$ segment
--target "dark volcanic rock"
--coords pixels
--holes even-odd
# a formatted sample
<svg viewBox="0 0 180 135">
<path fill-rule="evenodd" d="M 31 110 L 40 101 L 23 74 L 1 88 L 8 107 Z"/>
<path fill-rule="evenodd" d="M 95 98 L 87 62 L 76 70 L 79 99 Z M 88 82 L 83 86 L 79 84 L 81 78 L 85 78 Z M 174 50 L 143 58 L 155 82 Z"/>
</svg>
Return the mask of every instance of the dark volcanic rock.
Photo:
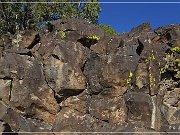
<svg viewBox="0 0 180 135">
<path fill-rule="evenodd" d="M 0 132 L 33 132 L 64 132 L 93 132 L 100 135 L 104 132 L 108 133 L 112 132 L 118 134 L 125 132 L 131 132 L 134 134 L 147 134 L 154 133 L 159 135 L 165 132 L 179 132 L 180 116 L 180 93 L 179 85 L 180 81 L 178 76 L 180 67 L 179 61 L 180 25 L 171 25 L 152 30 L 149 23 L 144 23 L 133 29 L 128 33 L 124 33 L 116 36 L 110 36 L 106 37 L 103 30 L 98 26 L 90 23 L 84 20 L 71 19 L 69 20 L 59 20 L 49 23 L 49 29 L 39 33 L 32 30 L 29 30 L 11 35 L 7 33 L 0 35 Z"/>
<path fill-rule="evenodd" d="M 46 81 L 47 81 L 49 86 L 55 91 L 61 95 L 66 94 L 68 95 L 69 92 L 70 96 L 74 91 L 74 93 L 81 92 L 86 89 L 86 80 L 84 75 L 82 71 L 82 69 L 84 65 L 86 56 L 86 48 L 81 45 L 80 43 L 70 42 L 61 42 L 63 43 L 57 45 L 54 49 L 51 55 L 48 59 L 45 60 L 44 68 L 44 72 L 46 77 Z"/>
<path fill-rule="evenodd" d="M 128 121 L 140 121 L 142 122 L 144 126 L 149 127 L 151 127 L 151 119 L 153 111 L 153 104 L 151 100 L 150 96 L 147 95 L 143 93 L 131 92 L 130 93 L 126 93 L 124 96 L 125 102 L 128 110 L 127 113 L 128 117 Z"/>
<path fill-rule="evenodd" d="M 127 114 L 126 109 L 125 103 L 123 99 L 124 98 L 119 97 L 115 97 L 113 98 L 105 96 L 95 95 L 93 95 L 88 104 L 88 108 L 89 114 L 90 114 L 95 117 L 104 121 L 106 121 L 111 124 L 120 124 L 125 123 L 126 119 L 127 116 L 125 115 Z"/>
<path fill-rule="evenodd" d="M 159 37 L 159 42 L 165 43 L 172 47 L 180 47 L 180 38 L 179 40 L 180 32 L 180 26 L 178 25 L 168 25 L 170 26 L 162 27 L 161 27 L 155 30 L 155 33 L 157 33 Z"/>
<path fill-rule="evenodd" d="M 46 123 L 41 120 L 32 119 L 24 117 L 16 111 L 11 109 L 8 109 L 7 114 L 4 118 L 4 121 L 10 125 L 12 130 L 18 132 L 16 131 L 23 132 L 50 132 L 52 127 L 52 126 Z"/>
<path fill-rule="evenodd" d="M 87 90 L 84 90 L 82 93 L 76 96 L 71 96 L 65 100 L 60 103 L 61 108 L 63 109 L 67 107 L 78 111 L 78 112 L 82 112 L 80 113 L 84 114 L 88 113 L 88 105 L 90 98 L 90 96 Z"/>
<path fill-rule="evenodd" d="M 101 27 L 93 24 L 90 24 L 90 23 L 84 20 L 80 19 L 76 20 L 78 19 L 70 19 L 68 20 L 63 20 L 61 21 L 59 20 L 51 22 L 52 26 L 53 24 L 55 28 L 55 30 L 59 30 L 62 31 L 67 32 L 67 34 L 69 34 L 70 38 L 72 36 L 72 39 L 69 40 L 75 39 L 74 38 L 74 36 L 71 35 L 75 35 L 76 35 L 77 39 L 76 41 L 80 38 L 78 37 L 93 36 L 95 35 L 101 38 L 105 37 L 104 36 L 104 31 L 100 28 Z M 70 31 L 71 33 L 70 35 L 68 32 Z M 74 33 L 75 33 L 77 34 L 72 34 Z"/>
<path fill-rule="evenodd" d="M 52 122 L 51 117 L 52 116 L 58 111 L 58 105 L 55 99 L 54 100 L 54 95 L 53 91 L 49 88 L 45 80 L 42 69 L 43 69 L 40 62 L 39 62 L 34 58 L 27 55 L 21 55 L 14 53 L 7 53 L 1 60 L 0 72 L 1 80 L 2 83 L 0 91 L 2 91 L 1 94 L 2 101 L 6 102 L 4 103 L 9 103 L 10 106 L 18 109 L 23 112 L 30 113 L 31 113 L 33 107 L 34 109 L 34 115 L 38 115 L 39 117 L 41 114 L 41 118 L 48 122 Z M 45 109 L 48 112 L 44 112 Z M 48 117 L 46 115 L 47 113 Z"/>
<path fill-rule="evenodd" d="M 159 92 L 160 93 L 158 94 L 162 96 L 162 104 L 161 111 L 165 118 L 169 124 L 179 124 L 180 122 L 180 114 L 179 110 L 180 106 L 180 102 L 179 98 L 180 98 L 179 88 L 176 87 L 178 87 L 178 83 L 171 79 L 172 80 L 165 80 L 161 81 Z"/>
<path fill-rule="evenodd" d="M 40 41 L 40 37 L 38 33 L 36 31 L 28 30 L 24 32 L 23 36 L 22 41 L 21 41 L 19 46 L 21 47 L 19 48 L 26 48 L 31 49 Z"/>
<path fill-rule="evenodd" d="M 7 112 L 8 107 L 1 101 L 0 104 L 0 113 L 1 111 L 0 115 L 0 119 L 1 121 Z"/>
<path fill-rule="evenodd" d="M 0 132 L 3 132 L 5 129 L 4 123 L 2 122 L 0 122 Z"/>
<path fill-rule="evenodd" d="M 97 53 L 91 52 L 89 57 L 85 66 L 85 73 L 87 77 L 88 78 L 89 78 L 88 82 L 90 91 L 93 93 L 105 92 L 109 91 L 113 93 L 117 96 L 117 94 L 119 95 L 123 95 L 123 94 L 127 89 L 127 84 L 126 84 L 128 77 L 131 71 L 133 73 L 135 70 L 135 66 L 136 68 L 139 59 L 137 54 L 133 52 L 133 47 L 127 46 L 129 47 L 120 48 L 117 53 L 113 54 L 105 55 L 98 55 Z M 124 53 L 127 52 L 127 54 Z M 134 60 L 131 59 L 134 58 Z"/>
</svg>

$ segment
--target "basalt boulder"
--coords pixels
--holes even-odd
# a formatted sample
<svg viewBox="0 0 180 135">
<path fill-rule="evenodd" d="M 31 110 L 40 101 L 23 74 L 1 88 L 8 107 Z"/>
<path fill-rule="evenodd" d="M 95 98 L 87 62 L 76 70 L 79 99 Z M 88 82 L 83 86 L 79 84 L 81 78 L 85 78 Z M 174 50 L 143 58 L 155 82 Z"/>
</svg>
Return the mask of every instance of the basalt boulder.
<svg viewBox="0 0 180 135">
<path fill-rule="evenodd" d="M 179 132 L 179 118 L 180 114 L 179 107 L 179 79 L 178 75 L 179 71 L 179 25 L 170 25 L 153 30 L 149 23 L 144 23 L 134 28 L 129 32 L 120 34 L 115 36 L 106 36 L 100 26 L 92 24 L 82 19 L 71 19 L 67 20 L 60 20 L 49 22 L 48 29 L 38 32 L 31 30 L 27 30 L 13 35 L 6 33 L 0 35 L 0 132 L 56 132 L 52 134 L 58 134 L 57 132 L 94 132 L 100 135 L 103 133 L 117 133 L 130 132 L 135 134 L 140 132 L 145 134 L 152 132 L 158 134 L 166 132 Z"/>
</svg>

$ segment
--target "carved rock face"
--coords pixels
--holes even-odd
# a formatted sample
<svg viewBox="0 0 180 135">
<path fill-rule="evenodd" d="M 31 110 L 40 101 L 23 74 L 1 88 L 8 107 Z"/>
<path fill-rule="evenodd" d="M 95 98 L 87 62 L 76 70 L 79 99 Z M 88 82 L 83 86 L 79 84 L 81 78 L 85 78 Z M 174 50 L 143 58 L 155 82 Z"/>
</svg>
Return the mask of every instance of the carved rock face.
<svg viewBox="0 0 180 135">
<path fill-rule="evenodd" d="M 165 27 L 152 31 L 149 24 L 145 23 L 133 29 L 128 33 L 124 33 L 119 35 L 106 37 L 103 30 L 98 26 L 85 22 L 87 21 L 72 19 L 65 21 L 56 21 L 51 24 L 55 25 L 51 32 L 38 33 L 34 31 L 28 30 L 21 35 L 22 39 L 17 46 L 12 46 L 12 36 L 5 34 L 0 36 L 0 132 L 8 131 L 15 132 L 107 132 L 135 132 L 178 131 L 179 117 L 179 79 L 173 75 L 179 68 L 177 63 L 179 58 L 179 53 L 171 52 L 173 59 L 167 59 L 170 50 L 174 47 L 179 47 L 179 25 L 173 25 Z M 176 59 L 176 65 L 171 65 L 171 61 Z M 163 74 L 161 71 L 165 66 L 166 69 Z"/>
<path fill-rule="evenodd" d="M 61 44 L 56 46 L 53 51 L 51 56 L 46 60 L 45 67 L 45 75 L 48 83 L 51 87 L 51 88 L 57 92 L 58 92 L 62 90 L 77 90 L 84 91 L 82 90 L 86 89 L 86 81 L 81 69 L 83 66 L 84 57 L 85 53 L 85 48 L 78 43 L 70 42 L 66 42 L 68 43 Z"/>
<path fill-rule="evenodd" d="M 147 95 L 143 93 L 131 92 L 130 94 L 130 92 L 126 94 L 125 93 L 124 97 L 126 105 L 128 110 L 127 115 L 128 113 L 128 121 L 140 121 L 145 125 L 148 127 L 151 127 L 151 119 L 153 111 L 153 106 L 150 96 Z"/>
</svg>

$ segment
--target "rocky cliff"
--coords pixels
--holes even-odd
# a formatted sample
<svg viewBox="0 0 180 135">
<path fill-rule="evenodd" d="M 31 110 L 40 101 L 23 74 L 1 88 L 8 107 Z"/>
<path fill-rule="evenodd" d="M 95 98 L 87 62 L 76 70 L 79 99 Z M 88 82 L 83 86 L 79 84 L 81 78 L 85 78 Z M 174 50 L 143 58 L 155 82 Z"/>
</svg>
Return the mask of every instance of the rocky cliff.
<svg viewBox="0 0 180 135">
<path fill-rule="evenodd" d="M 31 30 L 27 30 L 13 35 L 7 33 L 1 34 L 0 43 L 0 132 L 95 132 L 100 135 L 103 132 L 135 132 L 157 132 L 157 134 L 180 131 L 180 90 L 179 86 L 180 82 L 180 25 L 171 25 L 152 30 L 149 24 L 145 23 L 133 29 L 128 33 L 124 33 L 117 36 L 106 36 L 100 27 L 89 23 L 83 20 L 76 20 L 73 19 L 64 21 L 55 21 L 49 24 L 49 28 L 40 33 Z"/>
</svg>

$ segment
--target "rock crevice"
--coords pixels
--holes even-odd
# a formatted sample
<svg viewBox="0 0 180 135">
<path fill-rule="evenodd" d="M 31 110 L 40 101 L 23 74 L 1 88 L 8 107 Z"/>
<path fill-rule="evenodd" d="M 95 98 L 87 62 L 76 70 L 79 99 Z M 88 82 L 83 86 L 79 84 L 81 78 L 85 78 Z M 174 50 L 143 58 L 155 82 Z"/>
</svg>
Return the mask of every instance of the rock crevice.
<svg viewBox="0 0 180 135">
<path fill-rule="evenodd" d="M 180 25 L 172 25 L 161 27 L 155 30 L 152 30 L 149 23 L 145 23 L 133 29 L 129 32 L 114 36 L 106 36 L 101 28 L 96 25 L 88 23 L 84 20 L 71 19 L 63 22 L 59 21 L 51 22 L 52 30 L 40 33 L 31 30 L 27 30 L 16 34 L 21 34 L 21 38 L 20 42 L 13 42 L 17 39 L 15 34 L 14 36 L 7 34 L 0 35 L 0 132 L 97 132 L 158 132 L 165 132 L 164 133 L 180 131 L 180 91 L 179 87 L 180 69 L 179 51 L 180 43 Z"/>
</svg>

